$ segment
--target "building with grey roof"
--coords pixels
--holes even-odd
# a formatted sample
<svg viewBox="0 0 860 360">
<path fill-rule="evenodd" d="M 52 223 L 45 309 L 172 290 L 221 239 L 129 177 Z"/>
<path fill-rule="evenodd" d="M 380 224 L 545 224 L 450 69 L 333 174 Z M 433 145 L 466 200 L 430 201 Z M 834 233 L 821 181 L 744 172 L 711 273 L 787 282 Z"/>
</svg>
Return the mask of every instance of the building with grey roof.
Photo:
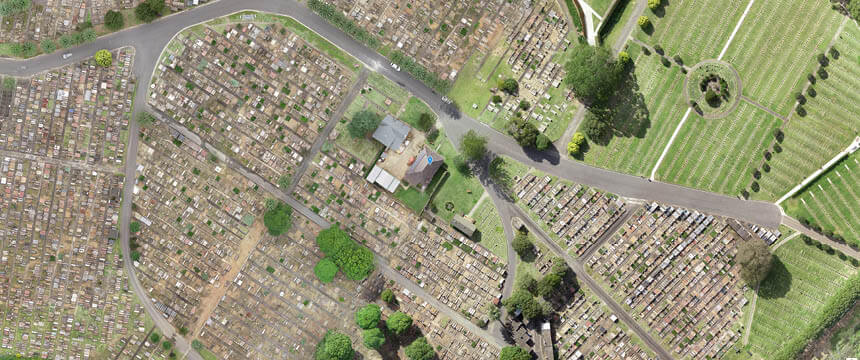
<svg viewBox="0 0 860 360">
<path fill-rule="evenodd" d="M 387 115 L 381 122 L 371 137 L 384 145 L 387 149 L 398 150 L 402 145 L 411 129 L 409 125 L 389 115 Z"/>
<path fill-rule="evenodd" d="M 424 189 L 431 181 L 438 170 L 444 162 L 444 157 L 443 157 L 425 145 L 407 170 L 403 178 L 407 182 L 411 185 Z"/>
</svg>

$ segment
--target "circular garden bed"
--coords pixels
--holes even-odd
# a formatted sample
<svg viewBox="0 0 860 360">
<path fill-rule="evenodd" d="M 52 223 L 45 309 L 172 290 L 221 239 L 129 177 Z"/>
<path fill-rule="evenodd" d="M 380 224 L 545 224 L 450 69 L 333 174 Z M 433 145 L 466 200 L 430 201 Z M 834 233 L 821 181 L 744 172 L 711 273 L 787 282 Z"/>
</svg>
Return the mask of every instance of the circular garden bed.
<svg viewBox="0 0 860 360">
<path fill-rule="evenodd" d="M 700 115 L 706 118 L 723 118 L 735 109 L 740 99 L 741 89 L 741 82 L 738 74 L 728 63 L 717 60 L 706 60 L 697 64 L 689 71 L 685 80 L 685 92 L 689 105 Z"/>
</svg>

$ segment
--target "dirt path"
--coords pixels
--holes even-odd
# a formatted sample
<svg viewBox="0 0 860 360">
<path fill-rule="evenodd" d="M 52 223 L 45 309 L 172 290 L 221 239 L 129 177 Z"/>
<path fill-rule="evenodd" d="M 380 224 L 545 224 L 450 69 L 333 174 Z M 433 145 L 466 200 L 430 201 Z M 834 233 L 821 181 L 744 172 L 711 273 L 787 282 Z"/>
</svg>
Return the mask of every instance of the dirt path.
<svg viewBox="0 0 860 360">
<path fill-rule="evenodd" d="M 857 302 L 850 310 L 846 312 L 838 322 L 823 332 L 820 336 L 809 343 L 801 354 L 796 359 L 809 360 L 817 358 L 824 358 L 824 355 L 829 354 L 833 351 L 833 347 L 831 345 L 832 337 L 841 330 L 845 329 L 846 327 L 853 326 L 857 317 L 857 312 L 860 311 L 860 302 Z"/>
<path fill-rule="evenodd" d="M 198 316 L 191 330 L 192 337 L 188 341 L 193 341 L 211 315 L 217 305 L 226 292 L 229 282 L 235 278 L 262 237 L 265 228 L 261 219 L 258 219 L 250 229 L 247 235 L 243 237 L 240 241 L 236 256 L 229 263 L 229 271 L 225 274 L 217 279 L 209 293 L 201 297 Z"/>
</svg>

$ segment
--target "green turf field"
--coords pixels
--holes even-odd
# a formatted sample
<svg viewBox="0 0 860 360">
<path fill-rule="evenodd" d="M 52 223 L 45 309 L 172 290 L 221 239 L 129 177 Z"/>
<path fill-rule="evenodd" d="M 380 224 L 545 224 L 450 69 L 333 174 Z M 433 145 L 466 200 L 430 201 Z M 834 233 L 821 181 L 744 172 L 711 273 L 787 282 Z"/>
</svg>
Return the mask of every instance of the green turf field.
<svg viewBox="0 0 860 360">
<path fill-rule="evenodd" d="M 826 69 L 829 75 L 827 79 L 818 79 L 813 86 L 817 95 L 815 97 L 807 96 L 807 103 L 802 106 L 808 114 L 804 117 L 793 114 L 785 130 L 785 140 L 780 144 L 783 152 L 774 154 L 771 164 L 772 170 L 761 178 L 761 191 L 752 198 L 775 201 L 849 145 L 860 130 L 860 101 L 852 101 L 850 94 L 856 97 L 860 96 L 860 40 L 860 28 L 847 23 L 834 46 L 840 54 L 837 59 L 828 56 L 830 62 Z"/>
<path fill-rule="evenodd" d="M 815 56 L 823 51 L 834 35 L 844 17 L 835 11 L 831 10 L 829 2 L 810 1 L 757 0 L 753 5 L 723 59 L 733 64 L 740 74 L 743 82 L 743 93 L 784 116 L 788 115 L 794 102 L 791 94 L 802 87 L 806 74 L 813 70 L 815 63 Z"/>
<path fill-rule="evenodd" d="M 677 0 L 668 1 L 664 0 L 662 10 L 666 13 L 661 17 L 657 16 L 653 11 L 647 10 L 642 14 L 649 17 L 653 25 L 653 34 L 649 35 L 641 29 L 635 29 L 634 37 L 653 46 L 658 44 L 664 49 L 667 56 L 672 57 L 678 53 L 687 65 L 692 65 L 704 59 L 715 58 L 719 55 L 747 5 L 748 1 L 694 0 Z"/>
<path fill-rule="evenodd" d="M 860 245 L 860 206 L 860 152 L 846 158 L 811 184 L 801 193 L 783 203 L 786 212 L 794 216 L 812 219 L 826 231 L 831 231 L 843 237 L 849 243 Z"/>
<path fill-rule="evenodd" d="M 846 281 L 850 277 L 856 274 L 856 269 L 848 262 L 804 243 L 800 238 L 796 237 L 778 249 L 774 255 L 780 260 L 773 268 L 768 278 L 763 281 L 760 287 L 749 340 L 751 351 L 760 358 L 767 359 L 769 354 L 777 353 L 783 345 L 795 339 L 817 316 L 823 309 L 828 300 Z"/>
<path fill-rule="evenodd" d="M 780 125 L 781 121 L 764 111 L 742 101 L 729 116 L 719 119 L 704 119 L 692 112 L 668 152 L 657 173 L 657 179 L 697 188 L 737 196 L 751 180 L 752 171 L 758 166 L 764 150 L 769 144 L 773 129 Z"/>
<path fill-rule="evenodd" d="M 480 234 L 479 240 L 480 244 L 498 256 L 502 261 L 507 262 L 507 241 L 501 219 L 497 211 L 491 198 L 485 196 L 476 206 L 478 207 L 472 215 Z"/>
<path fill-rule="evenodd" d="M 645 122 L 642 136 L 616 136 L 606 145 L 600 145 L 589 142 L 588 150 L 584 156 L 584 162 L 597 166 L 637 175 L 648 175 L 665 147 L 687 108 L 683 94 L 684 76 L 677 65 L 667 69 L 661 64 L 658 57 L 652 54 L 651 56 L 640 55 L 636 63 L 635 75 L 645 109 Z M 637 96 L 628 97 L 624 105 L 616 108 L 622 118 L 631 119 L 635 109 L 641 108 L 641 104 Z"/>
</svg>

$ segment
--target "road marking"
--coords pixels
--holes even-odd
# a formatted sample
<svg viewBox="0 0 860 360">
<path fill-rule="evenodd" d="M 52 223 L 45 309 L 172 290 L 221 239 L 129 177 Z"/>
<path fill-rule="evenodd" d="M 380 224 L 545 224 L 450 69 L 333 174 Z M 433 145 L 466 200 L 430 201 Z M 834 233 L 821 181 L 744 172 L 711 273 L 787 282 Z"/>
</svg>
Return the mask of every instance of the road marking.
<svg viewBox="0 0 860 360">
<path fill-rule="evenodd" d="M 650 180 L 655 180 L 655 176 L 656 172 L 667 154 L 677 135 L 687 119 L 692 109 L 688 107 L 688 108 L 681 121 L 675 130 L 669 141 L 663 151 L 660 157 L 651 172 L 650 176 Z"/>
<path fill-rule="evenodd" d="M 751 0 L 748 5 L 735 27 L 732 33 L 726 43 L 723 49 L 716 60 L 721 60 L 729 47 L 732 41 L 739 29 L 752 6 L 755 0 Z"/>
</svg>

